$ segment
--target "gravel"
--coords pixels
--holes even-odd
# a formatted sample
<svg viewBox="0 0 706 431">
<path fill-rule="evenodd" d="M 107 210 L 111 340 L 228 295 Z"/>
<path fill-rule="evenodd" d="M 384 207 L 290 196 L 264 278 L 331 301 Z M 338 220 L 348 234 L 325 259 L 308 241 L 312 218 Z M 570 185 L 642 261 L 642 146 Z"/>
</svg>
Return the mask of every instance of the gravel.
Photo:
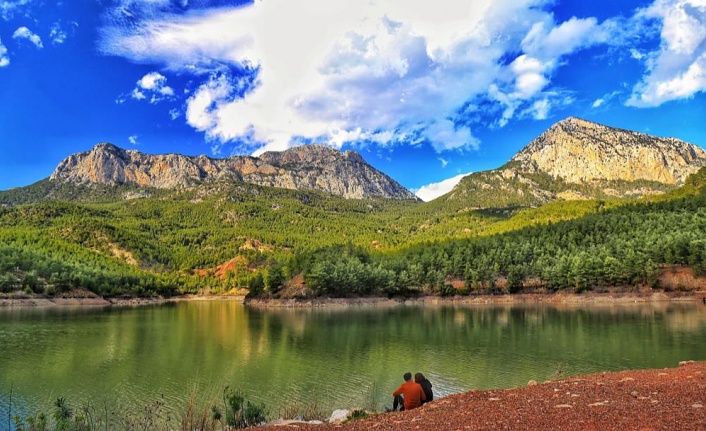
<svg viewBox="0 0 706 431">
<path fill-rule="evenodd" d="M 292 424 L 285 426 L 257 428 L 258 430 L 279 431 L 294 429 L 306 431 L 401 431 L 406 430 L 463 431 L 500 430 L 623 431 L 630 430 L 649 431 L 664 430 L 706 431 L 706 362 L 689 362 L 680 363 L 678 368 L 602 373 L 505 390 L 473 391 L 441 398 L 411 411 L 378 414 L 373 417 L 340 425 L 324 425 Z"/>
</svg>

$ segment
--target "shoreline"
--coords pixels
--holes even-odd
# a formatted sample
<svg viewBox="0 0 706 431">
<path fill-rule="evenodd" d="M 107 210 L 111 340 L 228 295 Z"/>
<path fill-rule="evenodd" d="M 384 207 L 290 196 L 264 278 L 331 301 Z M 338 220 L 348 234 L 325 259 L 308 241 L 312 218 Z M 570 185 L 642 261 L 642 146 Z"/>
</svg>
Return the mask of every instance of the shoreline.
<svg viewBox="0 0 706 431">
<path fill-rule="evenodd" d="M 243 303 L 256 308 L 307 308 L 330 307 L 385 306 L 414 305 L 460 305 L 509 304 L 574 304 L 578 305 L 597 304 L 623 304 L 646 303 L 675 302 L 700 302 L 706 300 L 706 291 L 673 292 L 657 291 L 642 292 L 616 290 L 605 292 L 586 292 L 579 294 L 566 292 L 546 293 L 491 294 L 446 297 L 434 296 L 422 296 L 409 298 L 399 297 L 392 298 L 384 297 L 336 298 L 310 298 L 280 299 L 246 298 Z"/>
<path fill-rule="evenodd" d="M 32 308 L 77 307 L 122 307 L 156 305 L 171 303 L 191 301 L 209 301 L 213 300 L 224 301 L 237 301 L 243 303 L 245 298 L 243 295 L 212 295 L 207 296 L 197 295 L 186 295 L 164 298 L 166 297 L 142 298 L 138 297 L 130 298 L 104 298 L 97 296 L 86 296 L 43 298 L 39 297 L 33 298 L 4 298 L 0 297 L 0 309 L 7 308 Z"/>
<path fill-rule="evenodd" d="M 647 303 L 682 302 L 706 302 L 706 291 L 665 291 L 657 290 L 641 291 L 614 289 L 603 292 L 586 292 L 579 294 L 568 292 L 551 292 L 504 294 L 490 294 L 442 297 L 438 296 L 400 297 L 377 297 L 331 298 L 327 297 L 282 299 L 278 298 L 247 298 L 243 295 L 188 295 L 169 297 L 139 298 L 103 298 L 96 295 L 83 295 L 48 298 L 44 297 L 6 298 L 0 297 L 0 308 L 69 307 L 111 307 L 157 305 L 174 302 L 195 301 L 237 301 L 254 308 L 331 308 L 373 306 L 380 307 L 391 307 L 405 305 L 445 305 L 454 306 L 494 304 L 500 305 L 527 304 L 600 305 Z"/>
<path fill-rule="evenodd" d="M 673 368 L 603 372 L 540 383 L 529 381 L 527 385 L 509 389 L 471 390 L 437 399 L 418 408 L 408 411 L 373 414 L 368 418 L 341 423 L 315 424 L 298 421 L 285 421 L 279 424 L 271 423 L 257 430 L 270 431 L 294 429 L 302 431 L 360 431 L 374 429 L 380 431 L 415 431 L 420 430 L 453 431 L 468 429 L 479 431 L 510 430 L 534 431 L 645 430 L 686 431 L 706 429 L 706 362 L 683 361 Z"/>
</svg>

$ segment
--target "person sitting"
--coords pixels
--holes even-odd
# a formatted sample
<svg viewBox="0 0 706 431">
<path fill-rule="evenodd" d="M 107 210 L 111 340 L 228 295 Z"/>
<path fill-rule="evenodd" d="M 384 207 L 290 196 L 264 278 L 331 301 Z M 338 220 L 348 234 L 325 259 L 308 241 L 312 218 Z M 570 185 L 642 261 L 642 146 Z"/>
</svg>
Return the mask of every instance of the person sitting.
<svg viewBox="0 0 706 431">
<path fill-rule="evenodd" d="M 393 411 L 396 411 L 398 406 L 402 405 L 402 410 L 409 410 L 421 406 L 422 403 L 426 398 L 423 388 L 417 383 L 412 380 L 412 374 L 408 372 L 403 375 L 405 382 L 398 389 L 393 392 L 394 401 L 393 404 Z"/>
<path fill-rule="evenodd" d="M 431 382 L 427 379 L 425 377 L 422 373 L 415 373 L 415 382 L 419 384 L 422 388 L 424 392 L 425 396 L 425 400 L 422 401 L 422 405 L 433 400 L 433 395 L 432 386 Z"/>
</svg>

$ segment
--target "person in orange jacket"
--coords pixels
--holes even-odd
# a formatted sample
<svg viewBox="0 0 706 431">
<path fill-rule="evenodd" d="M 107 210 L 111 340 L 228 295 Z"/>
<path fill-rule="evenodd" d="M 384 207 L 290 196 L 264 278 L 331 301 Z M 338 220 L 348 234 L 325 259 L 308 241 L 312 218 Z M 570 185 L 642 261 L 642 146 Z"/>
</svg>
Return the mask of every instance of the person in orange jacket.
<svg viewBox="0 0 706 431">
<path fill-rule="evenodd" d="M 398 389 L 393 392 L 394 399 L 393 406 L 393 411 L 397 410 L 398 406 L 402 405 L 401 410 L 409 410 L 421 406 L 423 400 L 427 400 L 422 386 L 412 380 L 412 374 L 408 372 L 403 375 L 405 382 Z"/>
</svg>

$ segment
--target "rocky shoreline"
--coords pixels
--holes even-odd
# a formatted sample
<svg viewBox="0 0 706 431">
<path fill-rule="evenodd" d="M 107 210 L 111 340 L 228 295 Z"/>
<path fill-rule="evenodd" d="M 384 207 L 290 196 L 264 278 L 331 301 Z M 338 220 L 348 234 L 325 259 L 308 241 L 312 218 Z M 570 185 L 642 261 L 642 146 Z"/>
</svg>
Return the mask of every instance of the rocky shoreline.
<svg viewBox="0 0 706 431">
<path fill-rule="evenodd" d="M 366 430 L 389 431 L 412 431 L 423 430 L 446 431 L 470 430 L 479 431 L 509 430 L 536 431 L 632 431 L 685 431 L 706 430 L 706 362 L 681 362 L 677 368 L 601 373 L 538 384 L 532 381 L 525 387 L 503 390 L 472 391 L 441 398 L 409 411 L 378 414 L 369 418 L 340 424 L 317 425 L 291 421 L 257 429 L 263 431 L 279 431 L 290 429 L 305 431 L 361 431 Z"/>
<path fill-rule="evenodd" d="M 700 302 L 706 298 L 706 291 L 669 292 L 661 291 L 626 291 L 614 289 L 603 292 L 587 292 L 579 294 L 563 292 L 553 293 L 527 293 L 511 294 L 455 296 L 450 297 L 430 296 L 423 296 L 411 298 L 395 297 L 397 298 L 377 297 L 347 298 L 308 298 L 276 299 L 246 298 L 244 303 L 250 306 L 262 308 L 297 308 L 322 307 L 373 306 L 422 305 L 460 305 L 545 303 L 552 304 L 619 304 L 665 302 Z"/>
<path fill-rule="evenodd" d="M 103 298 L 94 294 L 82 292 L 78 295 L 58 297 L 0 297 L 0 307 L 45 307 L 68 306 L 130 306 L 155 305 L 170 302 L 222 300 L 242 302 L 249 306 L 259 308 L 308 308 L 331 307 L 382 306 L 417 305 L 461 305 L 538 303 L 557 304 L 617 304 L 667 302 L 699 302 L 706 301 L 706 291 L 663 291 L 655 290 L 637 291 L 613 289 L 602 292 L 586 292 L 579 294 L 566 292 L 548 293 L 530 293 L 441 297 L 437 296 L 423 296 L 410 298 L 398 297 L 393 298 L 383 297 L 333 298 L 322 297 L 314 298 L 247 298 L 242 295 L 186 295 L 166 298 L 162 297 L 133 297 Z"/>
<path fill-rule="evenodd" d="M 7 307 L 51 307 L 74 306 L 100 307 L 119 306 L 133 306 L 156 305 L 172 302 L 191 301 L 207 301 L 211 300 L 244 302 L 244 296 L 240 295 L 211 295 L 207 296 L 191 295 L 187 295 L 167 298 L 163 297 L 133 297 L 105 298 L 95 295 L 89 296 L 76 296 L 45 298 L 41 297 L 26 297 L 16 298 L 12 297 L 6 298 L 0 297 L 0 308 Z"/>
</svg>

